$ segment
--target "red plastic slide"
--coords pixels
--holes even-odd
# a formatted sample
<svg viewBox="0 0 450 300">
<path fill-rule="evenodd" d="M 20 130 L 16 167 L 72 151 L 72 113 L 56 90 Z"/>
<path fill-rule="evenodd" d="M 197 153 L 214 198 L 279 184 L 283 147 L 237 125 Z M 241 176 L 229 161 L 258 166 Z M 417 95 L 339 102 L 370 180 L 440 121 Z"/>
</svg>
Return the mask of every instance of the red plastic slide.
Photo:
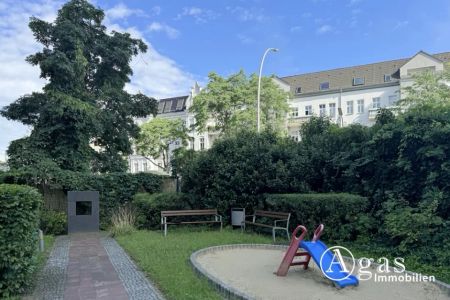
<svg viewBox="0 0 450 300">
<path fill-rule="evenodd" d="M 292 266 L 299 265 L 303 265 L 303 269 L 307 269 L 311 257 L 308 252 L 303 250 L 299 248 L 300 242 L 303 240 L 307 233 L 307 229 L 302 224 L 296 227 L 293 233 L 290 245 L 280 265 L 276 274 L 278 276 L 286 276 L 291 265 Z M 324 228 L 324 224 L 320 224 L 315 231 L 312 241 L 317 241 L 320 237 Z M 294 262 L 294 257 L 304 256 L 306 258 L 303 260 Z M 301 234 L 298 238 L 297 235 L 300 230 L 303 232 Z"/>
</svg>

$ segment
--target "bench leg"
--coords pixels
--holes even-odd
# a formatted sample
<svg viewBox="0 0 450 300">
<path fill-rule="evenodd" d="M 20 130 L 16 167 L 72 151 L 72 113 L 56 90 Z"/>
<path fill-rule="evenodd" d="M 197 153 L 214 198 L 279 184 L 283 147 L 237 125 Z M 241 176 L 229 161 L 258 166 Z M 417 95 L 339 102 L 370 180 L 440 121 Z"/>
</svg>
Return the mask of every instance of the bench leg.
<svg viewBox="0 0 450 300">
<path fill-rule="evenodd" d="M 164 236 L 167 236 L 167 220 L 168 219 L 164 218 Z"/>
<path fill-rule="evenodd" d="M 274 244 L 276 239 L 275 236 L 275 228 L 273 228 L 272 231 L 273 238 Z"/>
</svg>

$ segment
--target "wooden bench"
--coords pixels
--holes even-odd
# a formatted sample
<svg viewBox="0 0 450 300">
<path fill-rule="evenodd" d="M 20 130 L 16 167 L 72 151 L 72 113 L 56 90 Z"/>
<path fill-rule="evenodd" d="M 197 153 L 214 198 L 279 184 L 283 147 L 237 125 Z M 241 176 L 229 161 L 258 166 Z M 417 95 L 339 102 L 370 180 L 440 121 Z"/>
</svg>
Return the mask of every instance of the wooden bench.
<svg viewBox="0 0 450 300">
<path fill-rule="evenodd" d="M 242 229 L 245 230 L 245 226 L 248 225 L 258 226 L 272 229 L 273 240 L 275 241 L 275 234 L 276 230 L 281 230 L 285 231 L 287 236 L 288 240 L 290 239 L 289 230 L 288 232 L 289 225 L 290 213 L 279 212 L 275 212 L 259 210 L 255 210 L 255 212 L 251 215 L 246 215 L 243 223 L 242 224 Z M 266 224 L 258 222 L 257 218 L 268 218 L 275 219 L 273 225 Z M 252 221 L 247 221 L 247 217 L 252 217 Z M 286 226 L 280 226 L 284 224 Z"/>
<path fill-rule="evenodd" d="M 164 236 L 168 235 L 167 234 L 167 225 L 184 224 L 197 224 L 216 223 L 220 223 L 220 228 L 222 231 L 222 216 L 218 214 L 217 209 L 208 209 L 206 210 L 179 210 L 165 211 L 161 211 L 161 229 L 165 228 L 164 229 Z M 166 219 L 169 217 L 181 217 L 183 216 L 214 216 L 214 220 L 194 221 L 170 222 Z"/>
</svg>

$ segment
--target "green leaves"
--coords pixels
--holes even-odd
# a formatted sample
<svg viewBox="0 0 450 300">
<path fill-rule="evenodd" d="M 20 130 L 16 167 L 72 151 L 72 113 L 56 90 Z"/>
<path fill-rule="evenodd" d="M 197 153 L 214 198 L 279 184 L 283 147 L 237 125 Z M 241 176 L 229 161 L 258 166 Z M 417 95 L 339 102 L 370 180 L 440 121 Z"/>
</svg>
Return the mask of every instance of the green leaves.
<svg viewBox="0 0 450 300">
<path fill-rule="evenodd" d="M 40 67 L 42 78 L 49 79 L 42 92 L 24 96 L 0 111 L 1 116 L 33 126 L 30 136 L 19 143 L 28 147 L 18 147 L 12 144 L 7 154 L 13 158 L 10 163 L 11 168 L 18 168 L 35 165 L 42 161 L 51 161 L 61 168 L 76 171 L 84 171 L 105 172 L 126 170 L 126 163 L 123 157 L 131 153 L 131 139 L 137 137 L 139 129 L 133 122 L 133 117 L 141 117 L 156 113 L 156 100 L 141 94 L 131 95 L 123 90 L 126 83 L 130 81 L 132 71 L 129 64 L 133 56 L 146 51 L 147 47 L 141 40 L 132 38 L 128 33 L 108 32 L 102 24 L 104 13 L 85 0 L 73 0 L 66 3 L 59 11 L 55 22 L 51 23 L 32 17 L 29 24 L 37 41 L 43 45 L 43 50 L 27 57 L 27 61 Z M 28 159 L 30 149 L 35 149 L 40 158 Z M 97 151 L 93 150 L 92 143 L 97 147 Z"/>
<path fill-rule="evenodd" d="M 241 69 L 241 71 L 226 78 L 224 78 L 213 72 L 209 74 L 209 82 L 206 88 L 200 94 L 195 97 L 191 110 L 196 116 L 196 129 L 200 131 L 210 130 L 215 131 L 217 130 L 226 135 L 232 134 L 239 131 L 243 128 L 256 130 L 256 124 L 257 90 L 258 77 L 254 74 L 249 77 Z M 289 95 L 278 87 L 271 78 L 263 77 L 261 87 L 261 120 L 264 128 L 271 128 L 282 132 L 284 129 L 283 125 L 288 109 L 287 99 Z"/>
<path fill-rule="evenodd" d="M 136 142 L 137 149 L 138 153 L 146 157 L 153 158 L 163 157 L 164 169 L 168 170 L 169 162 L 169 147 L 178 141 L 180 144 L 185 146 L 189 137 L 187 133 L 188 132 L 181 119 L 154 118 L 141 126 L 141 132 Z"/>
<path fill-rule="evenodd" d="M 37 234 L 40 210 L 42 203 L 42 197 L 35 188 L 24 186 L 4 184 L 0 184 L 0 242 L 0 283 L 0 298 L 12 296 L 23 291 L 30 282 L 31 276 L 36 266 L 36 261 L 38 248 L 37 239 Z"/>
</svg>

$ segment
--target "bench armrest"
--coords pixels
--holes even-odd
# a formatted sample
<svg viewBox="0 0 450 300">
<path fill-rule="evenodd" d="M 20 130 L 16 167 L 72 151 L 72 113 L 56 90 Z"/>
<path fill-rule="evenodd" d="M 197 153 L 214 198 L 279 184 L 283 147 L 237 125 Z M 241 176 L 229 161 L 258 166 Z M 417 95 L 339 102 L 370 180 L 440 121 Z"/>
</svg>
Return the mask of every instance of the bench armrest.
<svg viewBox="0 0 450 300">
<path fill-rule="evenodd" d="M 287 222 L 290 220 L 288 219 L 284 219 L 280 220 L 275 220 L 274 222 L 274 226 L 277 226 L 277 222 L 286 222 L 286 224 L 287 226 Z"/>
</svg>

